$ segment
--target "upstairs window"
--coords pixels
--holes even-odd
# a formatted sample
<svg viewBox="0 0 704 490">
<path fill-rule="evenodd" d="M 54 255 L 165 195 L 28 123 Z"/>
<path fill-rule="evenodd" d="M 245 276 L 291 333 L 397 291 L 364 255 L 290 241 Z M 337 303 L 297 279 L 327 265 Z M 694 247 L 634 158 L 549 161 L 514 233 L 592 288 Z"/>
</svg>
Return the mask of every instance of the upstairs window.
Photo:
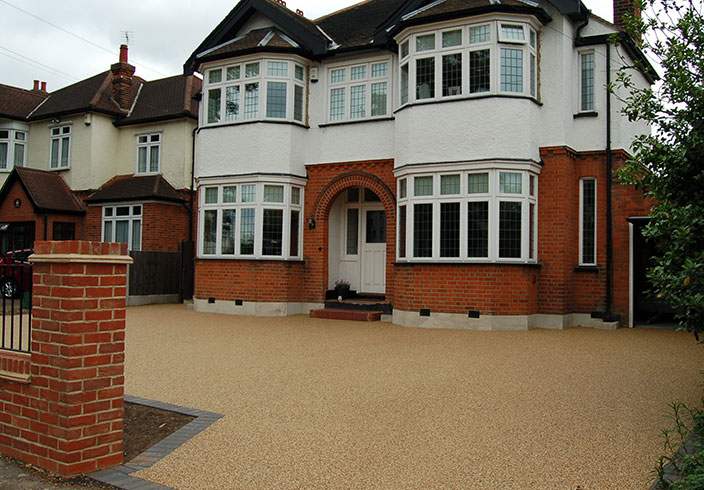
<svg viewBox="0 0 704 490">
<path fill-rule="evenodd" d="M 205 119 L 207 124 L 235 123 L 250 120 L 270 119 L 295 121 L 303 124 L 305 117 L 305 68 L 296 62 L 285 60 L 254 60 L 229 66 L 214 68 L 207 71 L 207 83 L 204 91 L 207 95 L 207 99 Z"/>
<path fill-rule="evenodd" d="M 468 26 L 461 26 L 438 30 L 432 33 L 419 33 L 411 36 L 400 44 L 400 105 L 417 101 L 427 101 L 490 94 L 505 93 L 538 97 L 537 34 L 528 24 L 491 21 Z"/>
<path fill-rule="evenodd" d="M 51 128 L 50 165 L 50 169 L 61 169 L 68 168 L 70 164 L 70 157 L 71 135 L 72 127 L 69 125 L 65 125 Z"/>
<path fill-rule="evenodd" d="M 26 154 L 27 132 L 8 129 L 0 129 L 0 172 L 12 170 L 13 167 L 20 167 L 24 166 Z"/>
<path fill-rule="evenodd" d="M 372 62 L 342 66 L 336 66 L 328 68 L 328 83 L 329 87 L 328 106 L 328 122 L 334 122 L 351 121 L 386 116 L 390 113 L 389 100 L 390 64 L 389 60 L 379 60 Z"/>
<path fill-rule="evenodd" d="M 137 135 L 137 174 L 158 173 L 160 169 L 161 143 L 161 133 L 151 133 L 153 134 Z"/>
<path fill-rule="evenodd" d="M 585 112 L 591 112 L 595 110 L 595 56 L 593 51 L 579 54 L 580 64 L 580 111 Z"/>
</svg>

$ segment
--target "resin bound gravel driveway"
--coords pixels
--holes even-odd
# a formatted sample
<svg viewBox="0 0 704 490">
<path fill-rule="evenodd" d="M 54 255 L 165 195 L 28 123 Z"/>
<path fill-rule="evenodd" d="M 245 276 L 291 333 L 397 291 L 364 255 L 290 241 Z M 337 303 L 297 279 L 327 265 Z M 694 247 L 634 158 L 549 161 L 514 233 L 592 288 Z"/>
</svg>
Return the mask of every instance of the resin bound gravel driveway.
<svg viewBox="0 0 704 490">
<path fill-rule="evenodd" d="M 661 430 L 667 425 L 668 403 L 675 401 L 700 402 L 704 349 L 688 333 L 651 329 L 625 329 L 611 331 L 577 328 L 564 331 L 480 332 L 403 328 L 386 323 L 362 323 L 311 319 L 305 316 L 282 318 L 258 318 L 196 313 L 180 305 L 129 308 L 127 318 L 126 390 L 129 394 L 225 414 L 224 418 L 153 466 L 135 475 L 176 489 L 291 488 L 367 488 L 576 489 L 644 489 L 662 445 Z"/>
</svg>

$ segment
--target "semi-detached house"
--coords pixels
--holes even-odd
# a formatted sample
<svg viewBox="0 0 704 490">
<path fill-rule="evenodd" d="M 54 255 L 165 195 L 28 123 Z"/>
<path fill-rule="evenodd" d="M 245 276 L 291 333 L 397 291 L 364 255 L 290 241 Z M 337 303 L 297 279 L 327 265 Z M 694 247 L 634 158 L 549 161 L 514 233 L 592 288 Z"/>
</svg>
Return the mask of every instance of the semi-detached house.
<svg viewBox="0 0 704 490">
<path fill-rule="evenodd" d="M 640 192 L 617 184 L 612 171 L 623 163 L 633 138 L 650 128 L 626 120 L 620 113 L 621 102 L 604 88 L 622 68 L 632 70 L 636 86 L 649 86 L 657 76 L 633 40 L 621 32 L 623 13 L 631 8 L 627 1 L 615 0 L 615 25 L 594 16 L 577 0 L 369 0 L 312 21 L 274 0 L 242 0 L 197 48 L 185 64 L 186 75 L 197 71 L 204 77 L 196 146 L 197 224 L 195 309 L 236 314 L 281 315 L 305 313 L 320 308 L 336 281 L 345 279 L 357 293 L 381 295 L 393 306 L 393 322 L 399 325 L 491 329 L 562 328 L 577 324 L 595 326 L 616 320 L 629 324 L 637 308 L 632 255 L 633 225 L 626 219 L 646 216 L 649 209 Z M 612 34 L 620 43 L 608 44 Z"/>
</svg>

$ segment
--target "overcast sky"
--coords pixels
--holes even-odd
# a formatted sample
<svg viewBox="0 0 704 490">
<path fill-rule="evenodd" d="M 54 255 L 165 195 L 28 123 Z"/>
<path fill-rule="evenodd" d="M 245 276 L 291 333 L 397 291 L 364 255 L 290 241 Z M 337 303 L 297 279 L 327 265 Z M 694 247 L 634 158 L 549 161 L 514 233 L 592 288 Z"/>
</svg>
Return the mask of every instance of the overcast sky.
<svg viewBox="0 0 704 490">
<path fill-rule="evenodd" d="M 124 40 L 123 31 L 129 31 L 129 62 L 137 67 L 136 74 L 148 80 L 156 79 L 181 73 L 183 64 L 189 56 L 236 4 L 236 0 L 0 0 L 0 83 L 31 89 L 35 79 L 48 82 L 48 90 L 53 91 L 109 69 L 118 59 L 119 46 Z M 357 0 L 287 0 L 287 7 L 293 10 L 300 9 L 310 20 L 359 2 Z M 596 14 L 612 21 L 611 0 L 584 0 L 585 4 Z"/>
</svg>

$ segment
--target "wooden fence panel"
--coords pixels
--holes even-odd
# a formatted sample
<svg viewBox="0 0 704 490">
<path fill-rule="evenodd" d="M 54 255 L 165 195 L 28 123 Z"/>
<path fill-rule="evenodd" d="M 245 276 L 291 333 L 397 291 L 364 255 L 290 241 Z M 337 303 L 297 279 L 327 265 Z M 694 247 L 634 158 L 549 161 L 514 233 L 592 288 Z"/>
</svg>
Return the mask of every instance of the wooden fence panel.
<svg viewBox="0 0 704 490">
<path fill-rule="evenodd" d="M 134 260 L 133 264 L 129 266 L 129 282 L 128 295 L 133 296 L 140 296 L 174 294 L 180 294 L 181 278 L 181 254 L 177 252 L 139 252 L 133 251 L 129 254 Z"/>
</svg>

